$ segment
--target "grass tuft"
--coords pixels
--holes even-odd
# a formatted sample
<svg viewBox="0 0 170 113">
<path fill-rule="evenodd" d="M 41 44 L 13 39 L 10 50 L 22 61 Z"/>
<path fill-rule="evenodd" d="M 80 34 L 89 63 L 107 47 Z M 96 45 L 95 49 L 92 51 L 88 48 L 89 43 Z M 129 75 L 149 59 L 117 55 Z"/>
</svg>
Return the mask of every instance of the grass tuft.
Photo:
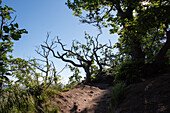
<svg viewBox="0 0 170 113">
<path fill-rule="evenodd" d="M 112 94 L 111 101 L 111 111 L 110 109 L 111 113 L 115 113 L 114 112 L 123 99 L 124 98 L 125 86 L 125 85 L 122 81 L 121 83 L 117 83 L 114 87 Z"/>
</svg>

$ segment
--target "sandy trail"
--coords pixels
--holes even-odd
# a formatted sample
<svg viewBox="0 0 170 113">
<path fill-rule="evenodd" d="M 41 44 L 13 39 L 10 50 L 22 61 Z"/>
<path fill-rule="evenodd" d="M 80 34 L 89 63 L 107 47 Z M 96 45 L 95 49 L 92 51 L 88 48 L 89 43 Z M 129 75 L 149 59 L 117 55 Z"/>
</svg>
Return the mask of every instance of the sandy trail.
<svg viewBox="0 0 170 113">
<path fill-rule="evenodd" d="M 56 98 L 56 100 L 59 106 L 60 110 L 61 113 L 108 113 L 110 104 L 111 94 L 113 86 L 109 86 L 108 84 L 97 84 L 95 85 L 80 85 L 75 88 L 70 90 L 66 92 L 62 92 L 61 96 L 58 98 Z"/>
</svg>

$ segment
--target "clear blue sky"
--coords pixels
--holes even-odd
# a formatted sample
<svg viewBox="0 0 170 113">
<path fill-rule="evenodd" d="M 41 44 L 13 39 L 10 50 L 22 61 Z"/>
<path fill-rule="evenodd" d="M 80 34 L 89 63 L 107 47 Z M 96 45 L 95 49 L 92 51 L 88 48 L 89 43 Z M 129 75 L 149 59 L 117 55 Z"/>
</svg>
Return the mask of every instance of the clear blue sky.
<svg viewBox="0 0 170 113">
<path fill-rule="evenodd" d="M 29 32 L 28 34 L 23 36 L 19 41 L 15 41 L 14 47 L 14 51 L 13 53 L 14 57 L 19 57 L 27 59 L 30 57 L 38 57 L 38 56 L 35 51 L 35 47 L 40 45 L 46 39 L 46 35 L 48 31 L 52 34 L 50 34 L 51 38 L 57 36 L 61 39 L 64 44 L 71 45 L 72 40 L 77 39 L 75 40 L 81 41 L 83 40 L 85 31 L 91 35 L 92 36 L 96 36 L 98 33 L 98 31 L 94 26 L 80 23 L 78 18 L 71 14 L 73 13 L 65 4 L 66 0 L 2 0 L 2 4 L 11 7 L 17 11 L 14 15 L 18 16 L 17 17 L 16 22 L 18 23 L 20 28 L 25 28 Z M 100 37 L 100 41 L 105 43 L 110 39 L 113 43 L 117 41 L 117 36 L 115 35 L 110 35 L 108 30 L 107 29 L 103 29 L 103 33 Z M 62 81 L 68 81 L 67 77 L 71 75 L 69 72 L 67 68 L 62 74 Z M 62 67 L 66 64 L 61 61 L 56 60 L 56 68 L 61 71 Z"/>
</svg>

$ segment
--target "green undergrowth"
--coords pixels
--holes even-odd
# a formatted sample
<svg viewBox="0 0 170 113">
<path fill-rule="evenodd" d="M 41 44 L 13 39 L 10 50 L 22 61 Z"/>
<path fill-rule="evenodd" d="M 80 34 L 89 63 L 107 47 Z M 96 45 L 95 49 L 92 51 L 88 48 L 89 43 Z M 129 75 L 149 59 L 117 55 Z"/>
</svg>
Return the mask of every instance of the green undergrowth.
<svg viewBox="0 0 170 113">
<path fill-rule="evenodd" d="M 111 104 L 110 113 L 115 113 L 115 111 L 118 106 L 122 101 L 124 97 L 125 88 L 125 84 L 123 82 L 115 84 L 114 88 L 112 92 L 111 100 Z"/>
<path fill-rule="evenodd" d="M 0 112 L 2 113 L 6 113 L 15 112 L 13 113 L 25 112 L 27 111 L 29 113 L 36 111 L 35 104 L 35 102 L 31 95 L 25 90 L 22 90 L 18 88 L 13 87 L 15 88 L 9 89 L 2 89 L 4 90 L 3 93 L 1 91 L 0 104 Z"/>
<path fill-rule="evenodd" d="M 129 60 L 128 62 L 128 60 L 118 66 L 116 67 L 116 71 L 117 70 L 115 74 L 115 78 L 114 82 L 118 82 L 121 81 L 126 83 L 127 85 L 138 82 L 141 80 L 142 76 L 141 69 L 140 70 L 141 65 L 140 62 L 134 62 Z"/>
<path fill-rule="evenodd" d="M 32 113 L 36 113 L 40 112 L 36 109 L 38 108 L 42 109 L 43 112 L 46 113 L 59 113 L 59 110 L 57 106 L 57 102 L 56 104 L 53 99 L 60 95 L 60 92 L 52 88 L 49 88 L 44 91 L 43 92 L 41 95 L 35 98 L 33 95 L 31 95 L 27 89 L 22 89 L 19 87 L 11 87 L 13 88 L 2 89 L 0 99 L 0 113 Z M 42 106 L 41 108 L 39 107 L 41 106 L 37 106 L 37 102 L 41 102 Z"/>
</svg>

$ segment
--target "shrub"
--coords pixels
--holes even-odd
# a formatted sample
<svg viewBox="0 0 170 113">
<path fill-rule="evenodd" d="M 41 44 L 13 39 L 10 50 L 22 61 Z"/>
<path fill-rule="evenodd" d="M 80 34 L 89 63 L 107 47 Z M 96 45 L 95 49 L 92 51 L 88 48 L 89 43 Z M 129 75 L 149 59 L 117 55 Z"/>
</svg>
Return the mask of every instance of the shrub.
<svg viewBox="0 0 170 113">
<path fill-rule="evenodd" d="M 25 112 L 27 111 L 29 113 L 30 111 L 30 113 L 34 111 L 36 111 L 36 110 L 33 98 L 32 97 L 26 90 L 23 90 L 18 87 L 11 87 L 13 88 L 5 89 L 4 88 L 3 94 L 1 91 L 0 104 L 0 111 L 1 113 L 16 112 Z"/>
<path fill-rule="evenodd" d="M 54 89 L 50 88 L 49 88 L 42 92 L 40 93 L 42 94 L 37 97 L 34 96 L 36 95 L 31 95 L 28 91 L 27 89 L 22 89 L 18 86 L 12 86 L 12 87 L 5 89 L 1 89 L 4 90 L 0 92 L 0 113 L 26 113 L 24 112 L 31 113 L 35 113 L 39 112 L 37 108 L 39 108 L 43 111 L 47 113 L 58 113 L 59 111 L 57 106 L 57 102 L 54 106 L 51 102 L 54 100 L 52 99 L 56 94 L 56 98 L 59 93 L 60 92 Z M 36 103 L 40 101 L 41 101 L 42 106 L 40 106 Z"/>
<path fill-rule="evenodd" d="M 140 68 L 141 66 L 139 62 L 125 61 L 127 62 L 122 63 L 118 66 L 116 67 L 117 69 L 115 78 L 115 82 L 122 81 L 126 83 L 127 84 L 135 83 L 136 82 L 140 81 L 140 80 L 142 76 Z"/>
<path fill-rule="evenodd" d="M 59 113 L 59 108 L 58 110 L 57 104 L 58 103 L 54 102 L 54 98 L 56 98 L 59 94 L 60 96 L 60 92 L 53 87 L 49 87 L 49 88 L 45 90 L 44 94 L 46 98 L 45 99 L 45 103 L 44 101 L 43 108 L 45 113 L 47 112 L 48 113 Z"/>
<path fill-rule="evenodd" d="M 57 90 L 50 87 L 47 89 L 46 90 L 44 93 L 49 97 L 47 98 L 52 98 L 61 93 Z"/>
</svg>

